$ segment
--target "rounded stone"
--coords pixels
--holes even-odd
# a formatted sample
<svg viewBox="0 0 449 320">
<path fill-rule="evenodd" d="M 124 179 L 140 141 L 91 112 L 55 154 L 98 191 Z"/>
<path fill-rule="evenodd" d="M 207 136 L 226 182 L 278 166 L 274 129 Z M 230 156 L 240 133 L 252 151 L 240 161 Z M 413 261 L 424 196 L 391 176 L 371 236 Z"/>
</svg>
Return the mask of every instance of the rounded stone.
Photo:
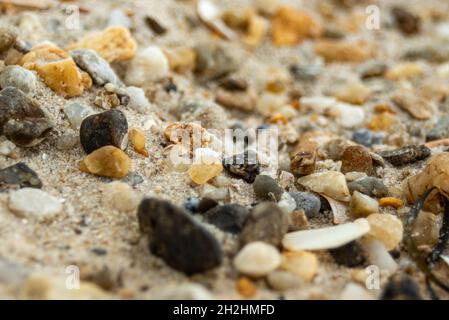
<svg viewBox="0 0 449 320">
<path fill-rule="evenodd" d="M 0 88 L 10 87 L 14 87 L 26 93 L 33 92 L 36 88 L 37 78 L 34 73 L 22 67 L 14 65 L 16 66 L 7 66 L 0 74 Z"/>
<path fill-rule="evenodd" d="M 132 189 L 133 188 L 126 183 L 117 181 L 115 181 L 104 186 L 103 191 L 103 199 L 104 203 L 119 211 L 127 212 L 134 211 L 138 206 L 140 201 L 140 197 L 136 191 Z"/>
<path fill-rule="evenodd" d="M 300 277 L 290 272 L 286 271 L 274 271 L 268 275 L 267 280 L 268 283 L 271 288 L 278 291 L 284 291 L 297 288 L 301 286 L 303 282 Z"/>
<path fill-rule="evenodd" d="M 214 225 L 220 229 L 226 232 L 235 233 L 239 233 L 242 229 L 245 222 L 248 216 L 249 212 L 247 208 L 243 206 L 236 204 L 225 204 L 213 208 L 204 213 L 205 220 L 209 223 Z"/>
<path fill-rule="evenodd" d="M 71 103 L 65 106 L 64 107 L 64 112 L 70 123 L 72 128 L 75 129 L 80 129 L 81 124 L 84 119 L 88 116 L 93 113 L 92 109 L 89 108 L 89 107 L 79 103 L 74 102 L 76 103 Z"/>
<path fill-rule="evenodd" d="M 9 199 L 9 209 L 21 217 L 31 218 L 35 218 L 39 220 L 44 220 L 55 216 L 63 210 L 63 206 L 60 200 L 39 189 L 31 188 L 24 188 L 10 194 Z"/>
<path fill-rule="evenodd" d="M 321 202 L 319 197 L 311 193 L 307 192 L 290 192 L 291 197 L 292 196 L 296 203 L 296 210 L 304 210 L 305 215 L 306 213 L 307 218 L 311 218 L 315 217 L 319 214 L 321 206 Z"/>
<path fill-rule="evenodd" d="M 274 246 L 261 242 L 252 242 L 243 247 L 239 253 L 236 256 L 234 260 L 234 267 L 241 273 L 253 277 L 262 277 L 269 274 L 280 266 L 282 259 L 280 253 Z"/>
<path fill-rule="evenodd" d="M 146 99 L 145 93 L 141 88 L 130 86 L 125 89 L 124 92 L 127 96 L 129 99 L 128 103 L 126 106 L 130 108 L 139 112 L 144 113 L 149 111 L 151 107 L 151 105 L 147 98 Z"/>
<path fill-rule="evenodd" d="M 255 179 L 253 184 L 253 188 L 256 195 L 258 197 L 265 200 L 272 200 L 279 201 L 284 191 L 279 185 L 276 180 L 266 175 L 258 175 Z"/>
<path fill-rule="evenodd" d="M 166 77 L 169 72 L 169 63 L 167 58 L 161 49 L 156 46 L 151 46 L 137 53 L 133 60 L 132 60 L 126 75 L 125 82 L 130 85 L 141 86 L 146 83 L 156 81 Z"/>
<path fill-rule="evenodd" d="M 392 250 L 399 245 L 402 240 L 403 234 L 403 225 L 401 221 L 396 216 L 389 214 L 384 214 L 377 213 L 369 215 L 367 219 L 369 223 L 371 229 L 368 235 L 382 242 L 388 250 Z"/>
<path fill-rule="evenodd" d="M 374 171 L 372 158 L 369 152 L 365 147 L 361 146 L 350 146 L 345 149 L 343 153 L 342 160 L 341 172 L 345 174 L 345 173 L 350 172 L 363 172 L 370 176 L 374 174 Z"/>
</svg>

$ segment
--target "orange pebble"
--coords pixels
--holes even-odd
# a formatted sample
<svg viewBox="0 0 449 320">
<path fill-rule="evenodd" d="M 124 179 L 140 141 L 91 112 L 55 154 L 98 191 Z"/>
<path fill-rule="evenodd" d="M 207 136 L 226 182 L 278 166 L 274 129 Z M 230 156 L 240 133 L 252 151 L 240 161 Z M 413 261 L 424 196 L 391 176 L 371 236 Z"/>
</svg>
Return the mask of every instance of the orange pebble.
<svg viewBox="0 0 449 320">
<path fill-rule="evenodd" d="M 245 277 L 241 277 L 237 282 L 236 284 L 236 288 L 240 295 L 245 298 L 251 298 L 255 296 L 257 289 L 256 287 L 251 280 Z"/>
<path fill-rule="evenodd" d="M 271 123 L 275 124 L 280 123 L 286 125 L 288 123 L 288 119 L 283 115 L 278 113 L 276 114 L 275 114 L 268 119 L 268 122 Z"/>
<path fill-rule="evenodd" d="M 384 197 L 380 199 L 379 200 L 379 204 L 381 207 L 385 207 L 389 206 L 393 207 L 397 209 L 403 206 L 403 202 L 401 199 L 393 197 Z"/>
</svg>

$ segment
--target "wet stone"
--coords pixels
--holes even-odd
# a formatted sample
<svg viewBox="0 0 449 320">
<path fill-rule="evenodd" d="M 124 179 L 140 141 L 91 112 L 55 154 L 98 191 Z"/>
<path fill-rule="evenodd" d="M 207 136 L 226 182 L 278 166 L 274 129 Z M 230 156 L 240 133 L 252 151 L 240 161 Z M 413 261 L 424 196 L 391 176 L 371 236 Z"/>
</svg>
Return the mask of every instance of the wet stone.
<svg viewBox="0 0 449 320">
<path fill-rule="evenodd" d="M 362 247 L 357 241 L 352 241 L 347 244 L 337 248 L 329 250 L 329 252 L 337 264 L 349 267 L 355 267 L 363 265 L 366 261 L 366 257 Z"/>
<path fill-rule="evenodd" d="M 385 151 L 380 154 L 383 158 L 395 166 L 401 166 L 419 161 L 425 159 L 430 156 L 431 150 L 427 147 L 423 145 L 418 146 L 414 145 L 409 145 L 411 146 L 407 146 L 393 150 Z"/>
<path fill-rule="evenodd" d="M 226 232 L 234 233 L 235 234 L 241 232 L 244 224 L 248 216 L 249 212 L 247 208 L 243 206 L 236 204 L 227 204 L 223 205 L 217 206 L 209 210 L 204 213 L 204 217 L 207 222 L 214 225 L 218 228 Z"/>
<path fill-rule="evenodd" d="M 27 147 L 33 146 L 39 143 L 47 136 L 53 125 L 44 112 L 39 106 L 36 101 L 28 97 L 21 91 L 13 87 L 8 87 L 0 91 L 0 133 L 2 133 L 11 141 L 20 146 Z"/>
<path fill-rule="evenodd" d="M 288 230 L 288 216 L 275 204 L 266 202 L 258 205 L 251 211 L 247 218 L 240 236 L 240 243 L 243 245 L 255 241 L 262 241 L 279 247 L 283 237 Z"/>
<path fill-rule="evenodd" d="M 384 134 L 380 132 L 374 132 L 370 130 L 365 128 L 360 128 L 362 129 L 358 129 L 353 133 L 352 140 L 358 143 L 367 147 L 370 147 L 377 144 L 382 144 L 383 142 Z"/>
<path fill-rule="evenodd" d="M 146 233 L 149 239 L 149 247 L 151 252 L 160 257 L 170 266 L 175 269 L 182 271 L 188 275 L 205 271 L 216 267 L 221 264 L 223 256 L 221 246 L 214 236 L 198 223 L 184 210 L 171 204 L 170 202 L 153 198 L 147 198 L 142 201 L 138 209 L 138 219 L 141 230 Z"/>
<path fill-rule="evenodd" d="M 7 66 L 0 74 L 0 87 L 3 88 L 10 87 L 14 87 L 24 92 L 25 93 L 29 93 L 34 91 L 36 87 L 37 79 L 34 73 L 26 69 L 19 66 Z"/>
<path fill-rule="evenodd" d="M 304 212 L 309 219 L 315 217 L 319 214 L 321 205 L 320 198 L 317 196 L 311 193 L 305 192 L 290 192 L 291 197 L 292 196 L 295 201 L 297 206 L 296 210 L 304 210 Z"/>
<path fill-rule="evenodd" d="M 342 158 L 342 162 L 341 171 L 342 173 L 355 172 L 363 172 L 370 176 L 374 174 L 373 163 L 372 158 L 369 152 L 365 147 L 361 146 L 349 146 L 344 150 Z"/>
<path fill-rule="evenodd" d="M 104 146 L 111 145 L 123 150 L 126 149 L 128 141 L 128 124 L 125 115 L 119 110 L 114 109 L 105 112 L 89 116 L 83 120 L 80 129 L 80 140 L 84 150 L 88 154 Z"/>
<path fill-rule="evenodd" d="M 279 201 L 284 191 L 279 185 L 276 180 L 266 175 L 258 175 L 255 180 L 253 184 L 253 188 L 256 196 L 262 199 L 269 200 L 274 200 Z"/>
<path fill-rule="evenodd" d="M 16 164 L 0 170 L 0 190 L 7 189 L 11 187 L 17 186 L 20 188 L 42 188 L 42 183 L 37 174 L 37 173 L 30 168 L 23 162 L 20 162 Z"/>
<path fill-rule="evenodd" d="M 260 172 L 260 164 L 256 153 L 252 151 L 245 151 L 247 152 L 223 159 L 223 165 L 226 170 L 230 172 L 234 175 L 240 177 L 244 180 L 249 183 L 253 183 Z"/>
<path fill-rule="evenodd" d="M 433 128 L 426 134 L 426 141 L 431 141 L 445 138 L 449 136 L 449 117 L 445 116 L 447 117 L 444 117 L 440 118 Z"/>
<path fill-rule="evenodd" d="M 360 179 L 353 181 L 348 184 L 348 187 L 351 193 L 357 191 L 366 195 L 381 198 L 379 197 L 384 197 L 388 195 L 388 188 L 386 187 L 381 179 L 373 177 L 365 177 Z"/>
</svg>

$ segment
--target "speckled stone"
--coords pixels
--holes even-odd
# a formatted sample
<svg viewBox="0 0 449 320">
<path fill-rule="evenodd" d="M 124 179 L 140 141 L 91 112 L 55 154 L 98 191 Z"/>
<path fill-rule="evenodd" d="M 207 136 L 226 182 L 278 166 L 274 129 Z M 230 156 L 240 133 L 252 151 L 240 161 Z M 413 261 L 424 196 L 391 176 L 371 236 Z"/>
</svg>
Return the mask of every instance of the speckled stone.
<svg viewBox="0 0 449 320">
<path fill-rule="evenodd" d="M 342 158 L 341 173 L 356 172 L 363 172 L 370 176 L 374 174 L 374 171 L 372 158 L 369 152 L 365 147 L 361 146 L 349 146 L 344 150 Z"/>
<path fill-rule="evenodd" d="M 253 184 L 253 188 L 256 195 L 258 197 L 265 200 L 280 200 L 281 197 L 284 191 L 279 185 L 276 180 L 266 175 L 258 175 L 255 180 Z"/>
<path fill-rule="evenodd" d="M 0 170 L 0 190 L 6 189 L 17 186 L 21 188 L 42 188 L 42 182 L 39 178 L 36 172 L 29 168 L 24 162 L 20 162 L 13 165 Z"/>
<path fill-rule="evenodd" d="M 29 93 L 33 92 L 36 88 L 37 78 L 34 73 L 20 66 L 15 65 L 13 66 L 7 66 L 0 74 L 0 87 L 3 88 L 10 87 L 14 87 L 24 92 L 25 93 Z"/>
</svg>

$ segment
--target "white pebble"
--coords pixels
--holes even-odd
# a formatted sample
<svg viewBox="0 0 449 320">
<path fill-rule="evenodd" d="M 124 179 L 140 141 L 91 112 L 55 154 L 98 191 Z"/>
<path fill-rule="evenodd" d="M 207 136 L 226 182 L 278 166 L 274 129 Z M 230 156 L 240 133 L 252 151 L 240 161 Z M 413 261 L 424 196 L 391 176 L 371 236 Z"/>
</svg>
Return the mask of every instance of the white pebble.
<svg viewBox="0 0 449 320">
<path fill-rule="evenodd" d="M 125 89 L 125 93 L 129 98 L 128 107 L 142 113 L 148 112 L 151 107 L 150 103 L 147 99 L 145 95 L 145 92 L 140 88 L 139 88 L 131 86 Z"/>
<path fill-rule="evenodd" d="M 245 245 L 237 255 L 234 260 L 234 267 L 241 273 L 250 276 L 257 277 L 261 277 L 269 274 L 280 266 L 282 259 L 278 250 L 273 245 L 258 241 Z"/>
<path fill-rule="evenodd" d="M 108 27 L 115 26 L 121 26 L 126 28 L 129 29 L 132 27 L 132 22 L 130 18 L 120 9 L 116 9 L 111 12 L 108 22 Z"/>
<path fill-rule="evenodd" d="M 176 286 L 165 288 L 158 293 L 156 298 L 162 300 L 210 300 L 213 298 L 209 291 L 201 285 L 193 283 L 189 283 L 185 284 L 177 285 Z"/>
<path fill-rule="evenodd" d="M 60 200 L 39 189 L 29 188 L 23 188 L 10 194 L 9 199 L 9 209 L 21 217 L 30 218 L 35 218 L 39 220 L 45 220 L 53 217 L 63 210 L 63 206 Z"/>
<path fill-rule="evenodd" d="M 64 107 L 64 112 L 70 123 L 72 128 L 76 130 L 80 128 L 82 121 L 88 116 L 93 113 L 92 109 L 89 108 L 89 107 L 79 103 L 71 103 L 65 106 Z"/>
<path fill-rule="evenodd" d="M 10 141 L 8 140 L 6 140 L 1 143 L 0 144 L 0 154 L 4 156 L 8 156 L 13 152 L 16 147 L 16 145 Z"/>
<path fill-rule="evenodd" d="M 123 182 L 115 181 L 105 185 L 103 189 L 103 199 L 104 203 L 115 209 L 119 211 L 127 212 L 134 211 L 137 207 L 141 199 L 140 195 L 127 184 Z"/>
<path fill-rule="evenodd" d="M 278 206 L 282 209 L 285 214 L 288 214 L 292 212 L 296 209 L 297 205 L 295 200 L 294 199 L 288 192 L 284 192 L 281 197 L 280 201 L 278 202 Z"/>
<path fill-rule="evenodd" d="M 34 73 L 26 69 L 19 66 L 7 66 L 0 74 L 0 87 L 4 88 L 9 86 L 14 87 L 26 93 L 29 93 L 35 91 L 37 79 Z"/>
<path fill-rule="evenodd" d="M 161 49 L 156 46 L 151 46 L 137 53 L 130 65 L 126 75 L 126 81 L 129 85 L 140 86 L 147 84 L 147 83 L 161 79 L 167 76 L 169 72 L 169 63 L 167 58 Z"/>
</svg>

